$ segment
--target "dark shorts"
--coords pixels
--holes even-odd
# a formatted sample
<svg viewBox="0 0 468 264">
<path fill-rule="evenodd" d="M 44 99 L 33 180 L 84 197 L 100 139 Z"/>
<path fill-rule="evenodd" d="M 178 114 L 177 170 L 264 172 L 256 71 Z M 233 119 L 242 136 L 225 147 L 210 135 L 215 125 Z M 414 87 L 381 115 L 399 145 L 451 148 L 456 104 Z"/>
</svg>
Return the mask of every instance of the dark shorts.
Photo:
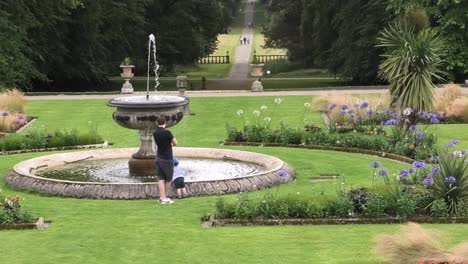
<svg viewBox="0 0 468 264">
<path fill-rule="evenodd" d="M 156 158 L 156 166 L 158 177 L 160 180 L 164 180 L 168 182 L 169 182 L 172 180 L 174 169 L 174 165 L 172 160 L 168 160 Z"/>
<path fill-rule="evenodd" d="M 179 177 L 175 179 L 174 180 L 174 187 L 177 189 L 185 188 L 185 186 L 184 177 Z"/>
</svg>

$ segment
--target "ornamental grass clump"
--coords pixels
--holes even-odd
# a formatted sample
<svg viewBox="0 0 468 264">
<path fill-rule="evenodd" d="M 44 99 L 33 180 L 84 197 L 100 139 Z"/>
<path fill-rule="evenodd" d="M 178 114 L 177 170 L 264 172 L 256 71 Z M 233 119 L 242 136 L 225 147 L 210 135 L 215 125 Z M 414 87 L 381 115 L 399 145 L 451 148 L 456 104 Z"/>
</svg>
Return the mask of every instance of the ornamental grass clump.
<svg viewBox="0 0 468 264">
<path fill-rule="evenodd" d="M 12 89 L 14 90 L 7 90 L 5 91 L 0 93 L 0 111 L 2 112 L 17 113 L 25 113 L 25 109 L 27 100 L 22 92 L 16 89 Z"/>
<path fill-rule="evenodd" d="M 451 251 L 445 249 L 442 243 L 444 237 L 442 234 L 426 230 L 419 225 L 412 223 L 410 223 L 402 227 L 401 233 L 394 235 L 382 235 L 377 238 L 376 253 L 382 258 L 392 264 L 403 264 L 416 263 L 414 264 L 439 263 L 465 264 L 468 257 L 468 243 L 461 244 Z"/>
</svg>

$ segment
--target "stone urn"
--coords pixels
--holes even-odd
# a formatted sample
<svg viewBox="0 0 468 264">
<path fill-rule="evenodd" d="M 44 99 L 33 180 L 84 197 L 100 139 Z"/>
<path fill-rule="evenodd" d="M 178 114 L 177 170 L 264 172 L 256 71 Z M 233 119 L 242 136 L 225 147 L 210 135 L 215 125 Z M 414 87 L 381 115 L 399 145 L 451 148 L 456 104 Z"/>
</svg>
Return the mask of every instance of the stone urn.
<svg viewBox="0 0 468 264">
<path fill-rule="evenodd" d="M 251 75 L 254 77 L 256 77 L 256 79 L 253 83 L 251 89 L 252 92 L 261 92 L 263 91 L 263 87 L 261 82 L 260 79 L 263 75 L 263 70 L 264 64 L 250 64 L 251 68 L 252 66 L 252 71 Z"/>
<path fill-rule="evenodd" d="M 172 96 L 159 96 L 153 95 L 148 97 L 142 96 L 134 96 L 114 98 L 106 104 L 111 107 L 116 107 L 116 111 L 113 114 L 114 121 L 123 127 L 131 129 L 139 130 L 141 143 L 138 151 L 134 153 L 129 161 L 129 173 L 133 176 L 154 176 L 156 173 L 154 161 L 156 152 L 156 146 L 153 139 L 153 132 L 158 126 L 157 121 L 158 117 L 163 116 L 166 120 L 166 128 L 172 127 L 180 122 L 183 118 L 186 107 L 188 107 L 188 99 L 184 97 Z"/>
<path fill-rule="evenodd" d="M 135 66 L 133 65 L 121 65 L 120 67 L 122 70 L 121 77 L 124 78 L 125 81 L 122 87 L 121 92 L 121 93 L 125 94 L 129 94 L 133 93 L 134 90 L 132 84 L 130 83 L 130 79 L 134 77 L 134 73 L 132 71 Z"/>
</svg>

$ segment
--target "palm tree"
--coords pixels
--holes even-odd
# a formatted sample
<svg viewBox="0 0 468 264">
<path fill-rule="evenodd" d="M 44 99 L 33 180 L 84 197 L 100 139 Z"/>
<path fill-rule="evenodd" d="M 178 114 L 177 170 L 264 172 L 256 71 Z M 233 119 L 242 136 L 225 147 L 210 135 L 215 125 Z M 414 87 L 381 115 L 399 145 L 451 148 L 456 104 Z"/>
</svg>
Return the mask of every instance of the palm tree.
<svg viewBox="0 0 468 264">
<path fill-rule="evenodd" d="M 432 79 L 442 79 L 441 75 L 442 71 L 438 70 L 442 63 L 443 47 L 443 42 L 434 30 L 430 28 L 419 28 L 406 20 L 402 19 L 399 21 L 395 22 L 383 30 L 377 40 L 378 42 L 377 47 L 382 47 L 386 48 L 386 52 L 382 56 L 384 59 L 379 66 L 380 75 L 391 84 L 389 86 L 392 103 L 392 106 L 399 109 L 412 108 L 415 113 L 421 111 L 431 111 L 433 108 L 433 89 L 435 86 Z"/>
</svg>

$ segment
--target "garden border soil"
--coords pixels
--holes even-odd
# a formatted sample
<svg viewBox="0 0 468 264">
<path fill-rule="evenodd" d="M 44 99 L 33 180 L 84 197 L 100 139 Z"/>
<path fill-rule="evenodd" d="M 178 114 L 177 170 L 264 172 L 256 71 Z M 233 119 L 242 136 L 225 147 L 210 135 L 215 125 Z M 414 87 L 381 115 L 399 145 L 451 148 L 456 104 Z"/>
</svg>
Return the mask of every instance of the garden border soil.
<svg viewBox="0 0 468 264">
<path fill-rule="evenodd" d="M 102 144 L 83 145 L 71 146 L 57 147 L 51 148 L 31 149 L 18 150 L 6 151 L 0 151 L 0 156 L 5 155 L 9 155 L 20 154 L 36 152 L 44 152 L 53 151 L 70 150 L 89 149 L 104 148 L 108 148 L 112 147 L 112 143 L 108 143 L 108 146 L 106 147 Z"/>
<path fill-rule="evenodd" d="M 216 219 L 208 221 L 205 221 L 201 224 L 206 227 L 231 226 L 264 226 L 287 225 L 338 225 L 361 224 L 399 224 L 409 222 L 433 224 L 468 224 L 468 217 L 441 217 L 437 218 L 433 217 L 413 217 L 408 219 L 390 218 L 327 218 L 305 219 L 254 219 L 250 220 L 232 219 Z"/>
</svg>

